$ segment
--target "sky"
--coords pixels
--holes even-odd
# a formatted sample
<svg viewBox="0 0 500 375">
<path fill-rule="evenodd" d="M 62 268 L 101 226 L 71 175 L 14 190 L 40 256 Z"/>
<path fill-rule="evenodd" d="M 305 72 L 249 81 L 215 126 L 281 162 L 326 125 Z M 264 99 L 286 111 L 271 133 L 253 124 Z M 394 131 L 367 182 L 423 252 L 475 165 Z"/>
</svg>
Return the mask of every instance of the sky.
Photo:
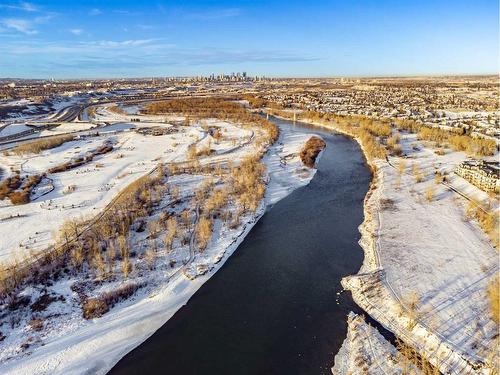
<svg viewBox="0 0 500 375">
<path fill-rule="evenodd" d="M 108 0 L 104 1 L 46 0 L 20 1 L 0 0 L 0 77 L 37 78 L 96 78 L 206 75 L 246 71 L 251 76 L 290 77 L 386 76 L 460 74 L 494 74 L 499 72 L 499 0 L 396 0 L 218 1 L 174 1 Z"/>
</svg>

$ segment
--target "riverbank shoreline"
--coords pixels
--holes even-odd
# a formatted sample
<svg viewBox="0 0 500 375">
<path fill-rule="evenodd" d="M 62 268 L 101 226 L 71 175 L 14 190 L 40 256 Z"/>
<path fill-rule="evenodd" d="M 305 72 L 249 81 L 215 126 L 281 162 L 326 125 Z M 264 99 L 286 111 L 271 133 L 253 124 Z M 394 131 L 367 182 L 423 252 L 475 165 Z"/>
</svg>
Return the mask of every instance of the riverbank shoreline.
<svg viewBox="0 0 500 375">
<path fill-rule="evenodd" d="M 353 139 L 359 146 L 362 151 L 364 159 L 372 174 L 372 179 L 365 197 L 363 207 L 364 219 L 359 228 L 361 236 L 359 243 L 363 250 L 364 254 L 364 258 L 363 263 L 358 273 L 367 272 L 372 269 L 377 269 L 380 263 L 375 246 L 374 236 L 377 230 L 379 223 L 376 218 L 371 209 L 369 209 L 370 201 L 377 191 L 377 185 L 380 179 L 378 169 L 379 163 L 374 160 L 369 159 L 363 144 L 359 138 L 354 134 L 338 127 L 331 123 L 327 124 L 312 120 L 301 120 L 301 122 L 322 128 L 329 129 Z M 273 115 L 274 117 L 290 121 L 285 116 Z"/>
<path fill-rule="evenodd" d="M 359 242 L 365 255 L 362 266 L 358 273 L 341 279 L 343 288 L 350 291 L 355 302 L 359 306 L 374 319 L 404 342 L 413 347 L 429 362 L 443 372 L 457 374 L 465 372 L 472 373 L 489 373 L 481 357 L 475 354 L 459 349 L 443 337 L 441 333 L 430 329 L 428 325 L 412 318 L 412 312 L 407 310 L 406 304 L 401 299 L 386 278 L 386 271 L 382 265 L 380 252 L 383 247 L 380 242 L 382 236 L 381 213 L 383 209 L 381 202 L 390 187 L 385 185 L 390 183 L 387 176 L 389 165 L 385 160 L 377 159 L 369 159 L 361 141 L 355 134 L 335 126 L 335 123 L 301 119 L 300 122 L 329 129 L 354 139 L 360 146 L 366 161 L 372 172 L 372 180 L 363 204 L 364 218 L 363 223 L 358 227 L 361 235 Z M 384 306 L 379 306 L 372 302 L 384 300 Z M 381 298 L 371 298 L 373 294 L 379 295 Z M 485 237 L 481 233 L 477 233 L 479 237 Z"/>
</svg>

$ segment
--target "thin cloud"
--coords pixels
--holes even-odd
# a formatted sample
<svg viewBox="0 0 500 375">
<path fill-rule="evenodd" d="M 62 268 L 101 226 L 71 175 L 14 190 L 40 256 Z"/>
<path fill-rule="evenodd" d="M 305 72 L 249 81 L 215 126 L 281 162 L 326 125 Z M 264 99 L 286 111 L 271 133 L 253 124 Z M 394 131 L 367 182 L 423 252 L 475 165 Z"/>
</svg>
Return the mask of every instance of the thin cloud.
<svg viewBox="0 0 500 375">
<path fill-rule="evenodd" d="M 3 25 L 5 28 L 14 30 L 23 33 L 27 35 L 33 35 L 38 33 L 38 32 L 33 26 L 32 22 L 24 19 L 8 18 L 9 19 L 4 19 L 0 21 L 1 25 Z"/>
<path fill-rule="evenodd" d="M 201 12 L 193 12 L 186 14 L 186 19 L 197 20 L 216 20 L 225 18 L 238 17 L 241 13 L 240 9 L 236 8 L 227 8 L 225 9 L 219 9 L 209 10 Z"/>
<path fill-rule="evenodd" d="M 30 12 L 34 12 L 38 11 L 38 8 L 31 3 L 27 2 L 21 2 L 17 5 L 1 4 L 0 3 L 0 8 L 7 9 L 18 10 Z"/>
<path fill-rule="evenodd" d="M 155 40 L 153 39 L 139 39 L 137 40 L 113 41 L 109 40 L 95 41 L 89 42 L 90 45 L 94 45 L 102 47 L 106 47 L 115 48 L 119 47 L 138 46 L 143 46 L 149 44 L 150 44 Z"/>
<path fill-rule="evenodd" d="M 132 11 L 120 9 L 117 9 L 113 10 L 114 13 L 122 15 L 135 16 L 141 15 L 143 14 L 142 12 Z"/>
<path fill-rule="evenodd" d="M 94 8 L 90 10 L 88 14 L 91 16 L 95 16 L 103 14 L 101 10 L 97 8 Z"/>
<path fill-rule="evenodd" d="M 83 32 L 83 29 L 71 29 L 68 31 L 74 35 L 78 36 L 82 34 L 83 34 L 84 30 Z"/>
<path fill-rule="evenodd" d="M 54 17 L 54 14 L 46 14 L 45 16 L 41 16 L 37 17 L 34 18 L 34 22 L 38 24 L 44 23 L 48 21 Z"/>
<path fill-rule="evenodd" d="M 138 24 L 137 27 L 142 30 L 152 30 L 154 27 L 151 25 L 142 24 Z"/>
<path fill-rule="evenodd" d="M 299 54 L 292 51 L 274 50 L 249 50 L 219 49 L 211 47 L 197 48 L 185 48 L 156 39 L 131 39 L 121 41 L 107 40 L 85 41 L 71 44 L 51 43 L 46 43 L 39 41 L 29 41 L 7 44 L 0 46 L 0 54 L 9 51 L 10 55 L 21 60 L 26 60 L 25 56 L 35 55 L 43 57 L 32 63 L 37 64 L 39 60 L 56 66 L 58 64 L 81 71 L 83 65 L 87 69 L 107 70 L 120 69 L 151 68 L 165 66 L 219 66 L 229 64 L 269 63 L 295 63 L 317 61 L 318 57 Z"/>
<path fill-rule="evenodd" d="M 43 12 L 42 15 L 37 16 L 31 19 L 23 18 L 6 18 L 0 19 L 0 23 L 4 28 L 18 32 L 27 35 L 34 35 L 39 33 L 35 26 L 45 23 L 54 17 L 57 13 L 51 13 Z"/>
<path fill-rule="evenodd" d="M 0 54 L 8 50 L 11 55 L 45 54 L 54 55 L 54 57 L 70 55 L 77 56 L 94 56 L 97 58 L 103 57 L 108 54 L 112 56 L 118 52 L 126 51 L 132 56 L 139 49 L 143 52 L 158 50 L 163 50 L 174 47 L 174 45 L 159 42 L 157 39 L 132 39 L 130 40 L 119 41 L 107 40 L 85 41 L 70 44 L 54 42 L 44 42 L 40 40 L 19 42 L 11 44 L 0 45 Z"/>
<path fill-rule="evenodd" d="M 38 11 L 38 8 L 36 7 L 31 3 L 25 2 L 21 2 L 20 9 L 25 10 L 23 11 L 33 12 Z"/>
</svg>

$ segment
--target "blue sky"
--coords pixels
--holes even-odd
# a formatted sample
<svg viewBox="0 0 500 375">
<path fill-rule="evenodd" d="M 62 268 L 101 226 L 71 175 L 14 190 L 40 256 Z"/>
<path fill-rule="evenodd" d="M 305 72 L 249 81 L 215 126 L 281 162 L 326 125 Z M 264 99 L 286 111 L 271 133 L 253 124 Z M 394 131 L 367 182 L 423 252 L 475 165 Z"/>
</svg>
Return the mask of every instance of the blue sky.
<svg viewBox="0 0 500 375">
<path fill-rule="evenodd" d="M 244 71 L 252 75 L 283 76 L 352 76 L 487 73 L 498 73 L 499 55 L 499 12 L 497 0 L 436 0 L 404 1 L 376 0 L 294 1 L 146 1 L 110 0 L 104 1 L 44 0 L 27 2 L 0 0 L 0 77 L 43 78 L 80 78 L 172 76 Z"/>
</svg>

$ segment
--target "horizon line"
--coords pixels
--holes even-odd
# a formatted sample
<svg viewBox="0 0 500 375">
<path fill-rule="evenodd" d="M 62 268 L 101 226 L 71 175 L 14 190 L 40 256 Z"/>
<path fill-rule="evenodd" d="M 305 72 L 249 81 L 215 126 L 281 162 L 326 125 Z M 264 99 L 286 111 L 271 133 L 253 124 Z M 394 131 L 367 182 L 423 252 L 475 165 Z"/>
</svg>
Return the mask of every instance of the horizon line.
<svg viewBox="0 0 500 375">
<path fill-rule="evenodd" d="M 340 79 L 344 78 L 355 79 L 382 78 L 427 78 L 450 77 L 485 77 L 496 76 L 500 79 L 500 72 L 476 73 L 465 73 L 461 73 L 411 74 L 400 74 L 388 75 L 384 74 L 378 75 L 343 75 L 303 76 L 299 75 L 295 76 L 257 75 L 250 75 L 247 77 L 251 79 L 254 77 L 263 77 L 267 79 Z M 151 79 L 180 78 L 188 78 L 209 77 L 209 75 L 155 75 L 153 76 L 134 76 L 112 77 L 75 77 L 55 78 L 51 77 L 47 78 L 33 77 L 28 78 L 14 77 L 0 77 L 0 81 L 11 80 L 38 80 L 36 81 L 51 80 L 57 81 L 66 80 L 70 80 L 74 81 L 83 80 L 115 80 L 138 79 L 138 80 Z M 220 73 L 224 75 L 228 73 Z"/>
</svg>

